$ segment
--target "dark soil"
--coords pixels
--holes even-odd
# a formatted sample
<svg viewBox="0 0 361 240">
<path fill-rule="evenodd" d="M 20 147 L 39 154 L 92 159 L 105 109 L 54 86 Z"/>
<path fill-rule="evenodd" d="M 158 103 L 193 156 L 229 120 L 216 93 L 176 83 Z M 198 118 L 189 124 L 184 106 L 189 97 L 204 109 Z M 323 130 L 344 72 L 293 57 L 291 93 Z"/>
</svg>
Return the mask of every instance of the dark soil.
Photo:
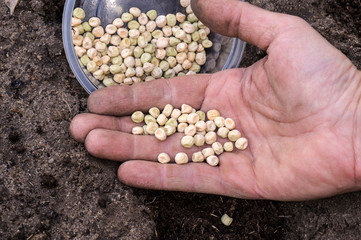
<svg viewBox="0 0 361 240">
<path fill-rule="evenodd" d="M 20 0 L 13 17 L 2 0 L 0 4 L 0 103 L 0 233 L 1 239 L 162 239 L 359 239 L 361 230 L 361 193 L 346 194 L 323 200 L 303 202 L 280 202 L 243 200 L 209 195 L 153 191 L 130 188 L 120 183 L 116 177 L 117 163 L 96 159 L 90 156 L 82 145 L 72 139 L 68 131 L 70 120 L 77 114 L 86 110 L 87 94 L 77 82 L 68 65 L 63 49 L 61 35 L 61 22 L 64 0 Z M 361 0 L 297 1 L 293 0 L 253 0 L 252 3 L 270 10 L 297 15 L 305 19 L 335 46 L 348 56 L 357 67 L 361 69 Z M 248 44 L 242 64 L 245 68 L 264 56 L 264 52 Z M 225 212 L 235 220 L 228 228 L 220 222 L 220 218 Z"/>
</svg>

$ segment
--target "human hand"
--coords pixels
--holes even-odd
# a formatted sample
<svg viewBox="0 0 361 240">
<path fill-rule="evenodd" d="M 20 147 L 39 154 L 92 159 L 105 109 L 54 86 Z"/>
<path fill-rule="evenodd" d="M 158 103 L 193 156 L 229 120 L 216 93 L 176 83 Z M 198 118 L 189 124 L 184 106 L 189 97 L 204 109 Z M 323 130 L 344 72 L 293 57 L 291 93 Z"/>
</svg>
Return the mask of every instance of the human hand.
<svg viewBox="0 0 361 240">
<path fill-rule="evenodd" d="M 297 17 L 269 12 L 236 0 L 213 1 L 192 0 L 192 6 L 197 16 L 214 31 L 229 36 L 238 37 L 267 51 L 267 56 L 246 69 L 233 69 L 210 75 L 195 75 L 171 79 L 166 79 L 135 85 L 131 87 L 124 86 L 112 87 L 98 90 L 89 96 L 88 105 L 91 114 L 82 114 L 75 117 L 71 124 L 71 133 L 76 140 L 83 142 L 90 153 L 96 157 L 126 162 L 119 167 L 118 174 L 121 181 L 129 185 L 144 188 L 218 194 L 242 198 L 288 200 L 303 200 L 329 196 L 344 192 L 359 190 L 361 171 L 358 162 L 361 156 L 360 111 L 361 74 L 351 62 L 339 51 L 332 46 L 304 21 Z M 163 108 L 168 102 L 178 108 L 184 102 L 200 110 L 219 109 L 222 115 L 234 119 L 237 127 L 250 142 L 247 150 L 221 154 L 219 167 L 212 167 L 204 163 L 191 163 L 184 165 L 168 164 L 164 165 L 156 162 L 158 153 L 166 152 L 173 156 L 178 152 L 185 151 L 191 155 L 197 148 L 185 150 L 180 144 L 181 135 L 175 135 L 160 143 L 151 136 L 135 136 L 130 134 L 134 125 L 127 115 L 137 110 L 145 111 L 154 106 Z"/>
</svg>

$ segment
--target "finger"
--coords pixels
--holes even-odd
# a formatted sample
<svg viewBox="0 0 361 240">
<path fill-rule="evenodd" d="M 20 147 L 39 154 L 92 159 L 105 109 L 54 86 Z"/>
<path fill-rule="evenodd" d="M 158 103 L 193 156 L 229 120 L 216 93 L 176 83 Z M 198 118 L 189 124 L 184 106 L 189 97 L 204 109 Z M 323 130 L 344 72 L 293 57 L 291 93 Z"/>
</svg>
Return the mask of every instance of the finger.
<svg viewBox="0 0 361 240">
<path fill-rule="evenodd" d="M 228 173 L 236 178 L 233 182 L 233 177 L 225 175 L 225 171 L 220 167 L 212 167 L 205 163 L 190 163 L 185 165 L 169 164 L 161 164 L 152 162 L 140 161 L 129 161 L 120 165 L 118 172 L 118 176 L 121 182 L 131 186 L 150 189 L 176 191 L 193 192 L 224 195 L 241 198 L 247 198 L 258 199 L 262 198 L 254 189 L 254 179 L 249 164 L 243 163 L 244 167 L 242 174 L 238 174 L 235 172 L 238 168 L 229 169 Z"/>
<path fill-rule="evenodd" d="M 204 163 L 195 163 L 183 165 L 171 164 L 161 164 L 152 162 L 138 161 L 130 161 L 122 164 L 118 170 L 118 178 L 125 184 L 136 187 L 161 190 L 167 190 L 191 192 L 197 192 L 210 193 L 224 195 L 226 193 L 222 185 L 222 179 L 220 175 L 220 171 L 218 167 L 212 167 Z"/>
<path fill-rule="evenodd" d="M 214 31 L 225 36 L 236 37 L 257 46 L 262 49 L 267 49 L 276 36 L 291 27 L 294 27 L 296 23 L 300 23 L 305 24 L 300 19 L 292 16 L 268 11 L 238 0 L 225 0 L 221 1 L 217 0 L 210 0 L 206 1 L 200 0 L 192 0 L 192 8 L 199 19 Z"/>
<path fill-rule="evenodd" d="M 74 139 L 80 142 L 84 142 L 86 137 L 91 130 L 99 128 L 102 129 L 106 129 L 119 131 L 127 133 L 131 133 L 133 127 L 142 124 L 136 124 L 132 121 L 130 117 L 122 117 L 106 116 L 94 114 L 84 113 L 76 116 L 72 121 L 70 125 L 70 132 Z"/>
<path fill-rule="evenodd" d="M 91 94 L 88 100 L 88 107 L 91 112 L 100 114 L 115 115 L 126 115 L 138 110 L 145 111 L 152 107 L 157 107 L 162 108 L 167 104 L 172 104 L 173 106 L 180 107 L 184 102 L 196 108 L 200 106 L 204 98 L 205 90 L 209 81 L 210 75 L 190 75 L 182 77 L 170 79 L 161 79 L 154 81 L 140 84 L 136 84 L 132 86 L 124 86 L 110 87 L 97 90 Z"/>
<path fill-rule="evenodd" d="M 175 155 L 180 152 L 186 153 L 190 159 L 193 153 L 203 149 L 199 147 L 185 148 L 181 145 L 181 139 L 185 134 L 175 134 L 167 138 L 167 140 L 162 142 L 150 135 L 135 135 L 104 129 L 95 129 L 90 131 L 85 140 L 85 145 L 89 153 L 94 156 L 100 158 L 118 161 L 122 161 L 136 159 L 156 161 L 159 154 L 164 152 L 170 155 L 171 159 L 174 159 Z"/>
</svg>

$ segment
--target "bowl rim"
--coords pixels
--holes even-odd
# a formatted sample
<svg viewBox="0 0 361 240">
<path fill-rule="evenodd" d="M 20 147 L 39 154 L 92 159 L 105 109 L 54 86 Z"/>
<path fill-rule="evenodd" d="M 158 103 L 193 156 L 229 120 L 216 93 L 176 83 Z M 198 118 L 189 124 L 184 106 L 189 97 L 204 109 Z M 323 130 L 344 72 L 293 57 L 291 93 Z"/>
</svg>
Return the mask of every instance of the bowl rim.
<svg viewBox="0 0 361 240">
<path fill-rule="evenodd" d="M 75 76 L 77 80 L 86 91 L 90 94 L 94 91 L 98 89 L 94 83 L 92 83 L 81 66 L 72 43 L 72 26 L 71 28 L 72 13 L 75 6 L 76 0 L 66 0 L 64 7 L 63 13 L 62 28 L 62 33 L 63 45 L 66 57 L 71 69 Z M 233 42 L 231 50 L 228 58 L 225 64 L 222 68 L 222 71 L 228 69 L 235 68 L 239 66 L 243 56 L 246 44 L 247 43 L 237 38 L 232 38 Z"/>
</svg>

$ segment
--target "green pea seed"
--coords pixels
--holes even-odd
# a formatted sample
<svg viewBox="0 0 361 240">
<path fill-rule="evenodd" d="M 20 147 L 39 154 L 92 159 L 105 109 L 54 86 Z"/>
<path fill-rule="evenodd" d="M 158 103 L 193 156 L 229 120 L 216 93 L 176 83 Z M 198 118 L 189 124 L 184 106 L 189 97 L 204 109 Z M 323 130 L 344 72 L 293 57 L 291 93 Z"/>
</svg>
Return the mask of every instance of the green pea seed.
<svg viewBox="0 0 361 240">
<path fill-rule="evenodd" d="M 141 63 L 143 64 L 147 62 L 150 62 L 152 58 L 152 57 L 150 53 L 145 53 L 141 55 Z"/>
<path fill-rule="evenodd" d="M 88 22 L 83 22 L 82 24 L 84 31 L 89 32 L 93 31 L 92 30 L 92 28 Z"/>
<path fill-rule="evenodd" d="M 163 70 L 161 71 L 165 71 L 164 72 L 168 70 L 170 66 L 168 62 L 164 60 L 160 62 L 159 67 Z"/>
<path fill-rule="evenodd" d="M 187 16 L 187 20 L 192 23 L 199 21 L 195 14 L 193 13 L 192 13 Z"/>
<path fill-rule="evenodd" d="M 84 19 L 85 17 L 85 11 L 81 8 L 75 8 L 73 12 L 73 17 L 80 19 Z"/>
<path fill-rule="evenodd" d="M 150 18 L 148 19 L 155 20 L 157 17 L 157 11 L 155 10 L 151 10 L 146 13 L 146 15 Z"/>
<path fill-rule="evenodd" d="M 83 65 L 86 66 L 87 66 L 88 62 L 90 61 L 89 57 L 87 55 L 83 55 L 80 60 Z"/>
<path fill-rule="evenodd" d="M 139 29 L 140 25 L 137 21 L 133 20 L 129 22 L 127 26 L 128 26 L 129 29 Z"/>
<path fill-rule="evenodd" d="M 144 48 L 144 52 L 149 53 L 154 53 L 155 51 L 155 46 L 153 44 L 149 44 Z"/>
<path fill-rule="evenodd" d="M 118 56 L 113 58 L 112 57 L 111 61 L 113 65 L 119 65 L 120 66 L 123 62 L 123 58 L 120 56 Z"/>
<path fill-rule="evenodd" d="M 95 39 L 94 35 L 90 32 L 86 32 L 83 36 L 85 39 L 85 37 L 89 37 L 93 42 Z"/>
<path fill-rule="evenodd" d="M 136 46 L 133 52 L 134 52 L 134 57 L 136 58 L 140 58 L 144 52 L 144 51 L 141 47 L 137 46 L 137 48 Z"/>
<path fill-rule="evenodd" d="M 175 48 L 173 47 L 167 47 L 166 49 L 166 53 L 168 57 L 170 56 L 175 57 L 177 54 L 177 52 Z"/>
<path fill-rule="evenodd" d="M 173 14 L 169 14 L 166 16 L 167 20 L 167 25 L 170 26 L 175 26 L 177 21 L 176 20 L 176 16 Z"/>
<path fill-rule="evenodd" d="M 178 45 L 181 41 L 177 38 L 173 37 L 170 37 L 170 46 L 174 47 L 174 46 Z"/>
<path fill-rule="evenodd" d="M 123 13 L 121 17 L 121 18 L 123 21 L 124 22 L 131 22 L 129 21 L 133 20 L 133 15 L 129 13 L 125 12 L 127 13 Z"/>
</svg>

